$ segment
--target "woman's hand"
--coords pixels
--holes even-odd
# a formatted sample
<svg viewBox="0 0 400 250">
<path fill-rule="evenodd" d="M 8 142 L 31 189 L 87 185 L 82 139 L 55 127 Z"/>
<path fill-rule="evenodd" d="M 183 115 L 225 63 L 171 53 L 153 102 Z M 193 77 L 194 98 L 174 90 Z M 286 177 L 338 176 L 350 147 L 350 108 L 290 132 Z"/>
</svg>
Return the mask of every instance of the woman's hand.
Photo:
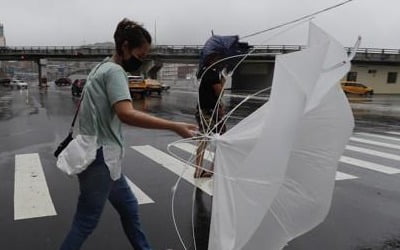
<svg viewBox="0 0 400 250">
<path fill-rule="evenodd" d="M 184 138 L 189 138 L 194 136 L 197 134 L 198 128 L 196 125 L 182 122 L 174 122 L 173 127 L 170 129 L 179 135 Z"/>
<path fill-rule="evenodd" d="M 115 112 L 120 120 L 125 123 L 130 125 L 144 128 L 155 129 L 166 129 L 171 130 L 175 132 L 179 135 L 185 138 L 189 138 L 195 136 L 199 128 L 196 125 L 182 122 L 176 122 L 159 118 L 153 116 L 140 111 L 134 109 L 130 100 L 124 100 L 117 103 L 113 105 Z"/>
</svg>

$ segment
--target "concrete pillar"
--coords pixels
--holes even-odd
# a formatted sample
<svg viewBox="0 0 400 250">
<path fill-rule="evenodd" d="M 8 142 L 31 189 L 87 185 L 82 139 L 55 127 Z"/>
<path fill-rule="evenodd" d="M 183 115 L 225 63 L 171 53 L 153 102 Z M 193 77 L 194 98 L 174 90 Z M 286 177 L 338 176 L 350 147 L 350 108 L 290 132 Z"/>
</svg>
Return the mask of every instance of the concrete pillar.
<svg viewBox="0 0 400 250">
<path fill-rule="evenodd" d="M 37 61 L 36 61 L 38 65 L 38 85 L 40 88 L 43 87 L 47 87 L 47 63 L 48 63 L 47 59 L 42 58 Z"/>
<path fill-rule="evenodd" d="M 154 60 L 150 60 L 145 62 L 142 68 L 142 71 L 145 73 L 146 77 L 153 79 L 157 79 L 157 75 L 158 71 L 162 68 L 163 64 L 162 62 Z"/>
<path fill-rule="evenodd" d="M 232 79 L 232 91 L 240 91 L 242 90 L 247 91 L 255 91 L 263 89 L 271 86 L 272 82 L 274 67 L 274 62 L 246 62 L 241 64 L 235 72 Z"/>
<path fill-rule="evenodd" d="M 35 61 L 38 67 L 38 85 L 40 88 L 41 76 L 42 73 L 41 72 L 40 60 L 37 60 Z"/>
</svg>

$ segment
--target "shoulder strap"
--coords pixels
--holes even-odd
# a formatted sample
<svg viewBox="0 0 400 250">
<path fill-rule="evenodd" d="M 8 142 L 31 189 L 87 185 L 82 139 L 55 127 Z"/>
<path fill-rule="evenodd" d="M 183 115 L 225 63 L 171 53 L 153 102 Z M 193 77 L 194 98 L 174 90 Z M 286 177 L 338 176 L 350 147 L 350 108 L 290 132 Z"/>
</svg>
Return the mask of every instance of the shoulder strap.
<svg viewBox="0 0 400 250">
<path fill-rule="evenodd" d="M 71 127 L 74 127 L 77 117 L 77 116 L 79 112 L 82 101 L 83 99 L 84 93 L 83 91 L 81 99 L 79 101 L 74 117 L 72 122 Z"/>
<path fill-rule="evenodd" d="M 73 120 L 71 124 L 71 126 L 70 131 L 72 132 L 78 115 L 83 98 L 85 94 L 85 91 L 82 91 L 82 95 L 80 99 L 77 107 L 75 113 Z M 97 65 L 94 71 L 94 74 L 98 69 L 99 67 L 110 60 L 110 59 L 106 58 L 108 59 L 106 59 Z M 87 78 L 89 79 L 89 78 L 91 74 L 89 74 Z"/>
<path fill-rule="evenodd" d="M 77 117 L 77 116 L 79 112 L 80 108 L 84 95 L 84 91 L 83 91 L 77 107 L 75 113 L 71 126 L 71 129 L 70 130 L 72 131 L 74 127 Z"/>
</svg>

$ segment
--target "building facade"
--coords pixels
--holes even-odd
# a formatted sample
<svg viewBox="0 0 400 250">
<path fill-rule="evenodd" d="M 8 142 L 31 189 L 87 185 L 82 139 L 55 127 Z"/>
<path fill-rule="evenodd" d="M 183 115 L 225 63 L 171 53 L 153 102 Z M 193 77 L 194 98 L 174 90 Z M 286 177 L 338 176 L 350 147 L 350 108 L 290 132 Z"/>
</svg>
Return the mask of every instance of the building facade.
<svg viewBox="0 0 400 250">
<path fill-rule="evenodd" d="M 375 94 L 400 94 L 400 65 L 385 65 L 376 63 L 378 64 L 353 64 L 351 70 L 343 80 L 359 82 L 369 87 L 373 88 Z"/>
<path fill-rule="evenodd" d="M 196 64 L 184 64 L 174 63 L 171 63 L 167 64 L 163 64 L 163 66 L 158 73 L 158 74 L 157 78 L 162 80 L 163 82 L 167 84 L 174 85 L 176 81 L 185 80 L 191 80 L 196 78 L 196 74 L 198 69 L 198 65 Z"/>
</svg>

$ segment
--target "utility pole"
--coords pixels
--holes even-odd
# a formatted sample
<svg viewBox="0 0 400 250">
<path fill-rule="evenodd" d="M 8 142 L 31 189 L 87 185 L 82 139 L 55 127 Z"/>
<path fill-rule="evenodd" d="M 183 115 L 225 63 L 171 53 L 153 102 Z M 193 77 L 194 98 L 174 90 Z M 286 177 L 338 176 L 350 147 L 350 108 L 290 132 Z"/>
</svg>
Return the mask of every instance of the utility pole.
<svg viewBox="0 0 400 250">
<path fill-rule="evenodd" d="M 155 18 L 154 25 L 154 44 L 157 45 L 157 23 Z"/>
<path fill-rule="evenodd" d="M 2 23 L 0 21 L 0 47 L 4 47 L 6 46 L 6 42 L 4 32 L 4 27 Z"/>
<path fill-rule="evenodd" d="M 6 42 L 4 34 L 4 27 L 2 23 L 0 21 L 0 48 L 4 47 L 6 46 Z M 1 61 L 0 64 L 0 72 L 1 74 L 4 70 L 3 69 L 3 65 Z"/>
</svg>

